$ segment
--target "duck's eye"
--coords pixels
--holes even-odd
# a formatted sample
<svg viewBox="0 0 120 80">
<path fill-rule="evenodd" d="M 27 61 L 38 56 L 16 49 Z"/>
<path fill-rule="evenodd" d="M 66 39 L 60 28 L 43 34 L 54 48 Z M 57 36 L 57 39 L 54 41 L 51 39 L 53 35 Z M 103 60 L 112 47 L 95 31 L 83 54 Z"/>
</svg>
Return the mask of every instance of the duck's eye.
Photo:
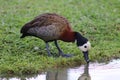
<svg viewBox="0 0 120 80">
<path fill-rule="evenodd" d="M 84 47 L 85 48 L 87 48 L 86 44 Z"/>
</svg>

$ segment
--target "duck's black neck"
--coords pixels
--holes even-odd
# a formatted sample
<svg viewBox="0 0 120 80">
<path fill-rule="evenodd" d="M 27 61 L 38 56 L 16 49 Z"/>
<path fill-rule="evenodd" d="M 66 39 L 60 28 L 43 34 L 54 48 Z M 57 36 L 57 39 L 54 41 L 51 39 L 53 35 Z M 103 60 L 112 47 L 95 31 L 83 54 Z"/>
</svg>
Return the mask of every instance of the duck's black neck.
<svg viewBox="0 0 120 80">
<path fill-rule="evenodd" d="M 77 40 L 77 44 L 76 42 L 77 46 L 81 46 L 86 43 L 87 43 L 88 39 L 84 37 L 78 32 L 74 32 L 75 34 L 75 39 Z"/>
</svg>

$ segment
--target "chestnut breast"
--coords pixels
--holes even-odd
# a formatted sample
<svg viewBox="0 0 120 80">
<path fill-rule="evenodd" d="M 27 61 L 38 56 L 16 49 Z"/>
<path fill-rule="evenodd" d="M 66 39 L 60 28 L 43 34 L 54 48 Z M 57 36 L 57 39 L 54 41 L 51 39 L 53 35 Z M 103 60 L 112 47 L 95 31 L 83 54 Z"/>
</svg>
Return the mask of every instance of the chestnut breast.
<svg viewBox="0 0 120 80">
<path fill-rule="evenodd" d="M 72 31 L 69 23 L 66 18 L 63 17 L 59 15 L 50 13 L 45 13 L 47 14 L 43 14 L 39 16 L 38 16 L 33 20 L 32 21 L 27 23 L 28 24 L 25 24 L 21 30 L 21 33 L 25 34 L 24 33 L 34 36 L 38 37 L 45 41 L 60 40 L 66 41 L 70 41 L 73 40 L 74 35 Z"/>
</svg>

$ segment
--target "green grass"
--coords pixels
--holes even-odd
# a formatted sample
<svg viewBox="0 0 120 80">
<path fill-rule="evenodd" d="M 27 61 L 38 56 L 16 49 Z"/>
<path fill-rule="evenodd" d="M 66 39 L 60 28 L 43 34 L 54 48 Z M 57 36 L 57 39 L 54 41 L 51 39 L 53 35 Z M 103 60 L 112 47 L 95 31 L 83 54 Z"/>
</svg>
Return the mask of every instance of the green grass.
<svg viewBox="0 0 120 80">
<path fill-rule="evenodd" d="M 67 43 L 60 41 L 59 42 L 60 46 L 66 54 L 67 53 L 72 53 L 77 56 L 71 58 L 53 57 L 47 57 L 47 54 L 45 49 L 45 45 L 43 41 L 37 38 L 33 37 L 27 37 L 23 39 L 20 39 L 21 33 L 20 35 L 20 30 L 23 25 L 27 22 L 31 20 L 36 16 L 40 14 L 48 12 L 55 13 L 59 14 L 66 17 L 70 22 L 74 30 L 79 32 L 90 40 L 92 45 L 92 48 L 90 52 L 90 58 L 92 62 L 97 61 L 101 62 L 103 61 L 107 61 L 114 58 L 120 58 L 120 0 L 60 0 L 62 1 L 54 0 L 19 0 L 0 0 L 0 74 L 24 74 L 37 73 L 44 70 L 51 68 L 58 68 L 74 66 L 79 65 L 85 63 L 83 57 L 82 53 L 80 51 L 76 46 L 76 44 L 72 43 Z M 56 55 L 57 55 L 57 51 L 53 43 L 50 43 L 51 49 L 52 52 Z M 40 47 L 39 48 L 38 50 L 33 49 L 36 47 Z"/>
</svg>

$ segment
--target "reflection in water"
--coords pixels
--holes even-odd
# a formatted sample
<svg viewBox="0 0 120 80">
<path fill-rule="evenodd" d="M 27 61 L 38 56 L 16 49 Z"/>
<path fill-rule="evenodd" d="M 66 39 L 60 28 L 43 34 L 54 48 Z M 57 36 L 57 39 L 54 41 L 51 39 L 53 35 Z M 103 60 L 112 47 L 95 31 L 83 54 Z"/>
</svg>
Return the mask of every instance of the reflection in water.
<svg viewBox="0 0 120 80">
<path fill-rule="evenodd" d="M 73 73 L 74 69 L 71 71 L 70 70 L 72 69 L 65 69 L 59 70 L 61 69 L 57 70 L 59 69 L 51 70 L 50 70 L 46 72 L 36 75 L 37 74 L 32 75 L 28 75 L 30 76 L 26 75 L 20 75 L 22 76 L 9 77 L 11 76 L 4 78 L 5 77 L 2 78 L 1 76 L 0 80 L 77 80 L 78 77 L 80 78 L 78 80 L 91 80 L 90 76 L 89 75 L 89 69 L 88 71 L 89 67 L 88 69 L 89 65 L 90 64 L 86 64 L 84 67 L 84 72 L 83 70 L 84 73 L 77 77 L 74 76 L 74 71 Z M 70 73 L 72 75 L 67 75 Z M 81 70 L 76 70 L 79 71 L 81 72 Z"/>
<path fill-rule="evenodd" d="M 76 76 L 72 75 L 68 76 L 70 75 L 68 75 L 69 71 L 70 70 L 64 69 L 62 71 L 60 70 L 48 71 L 46 75 L 46 80 L 71 80 L 75 78 L 72 78 Z M 89 64 L 86 64 L 84 67 L 84 71 L 80 76 L 78 79 L 79 80 L 91 80 L 91 78 L 89 74 Z M 75 73 L 70 73 L 73 74 Z M 80 70 L 80 72 L 81 72 L 81 71 Z M 69 78 L 68 79 L 68 77 L 69 77 Z M 76 80 L 77 80 L 77 79 L 76 78 Z"/>
<path fill-rule="evenodd" d="M 102 64 L 96 63 L 86 64 L 85 66 L 75 67 L 76 68 L 61 69 L 57 69 L 49 70 L 49 71 L 38 74 L 30 75 L 13 76 L 11 77 L 12 76 L 6 77 L 8 76 L 2 76 L 2 78 L 0 74 L 0 80 L 91 80 L 92 77 L 92 80 L 119 80 L 120 78 L 120 59 L 118 60 L 114 60 L 108 64 L 106 64 L 100 63 Z"/>
<path fill-rule="evenodd" d="M 64 70 L 58 70 L 48 71 L 46 75 L 46 80 L 67 80 L 67 69 L 62 69 Z"/>
<path fill-rule="evenodd" d="M 90 63 L 86 64 L 84 68 L 84 73 L 77 79 L 80 80 L 91 80 L 91 78 L 89 74 L 89 64 Z"/>
</svg>

